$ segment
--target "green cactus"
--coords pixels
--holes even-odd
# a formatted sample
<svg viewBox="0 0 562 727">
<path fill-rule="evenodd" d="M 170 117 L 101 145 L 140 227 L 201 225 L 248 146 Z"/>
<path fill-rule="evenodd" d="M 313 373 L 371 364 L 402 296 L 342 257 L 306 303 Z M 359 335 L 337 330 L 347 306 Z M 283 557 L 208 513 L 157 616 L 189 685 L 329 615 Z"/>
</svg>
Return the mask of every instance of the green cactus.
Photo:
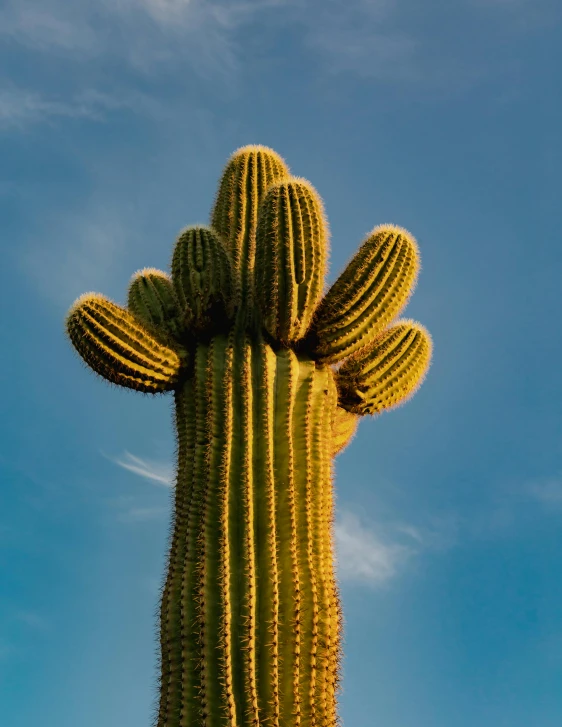
<svg viewBox="0 0 562 727">
<path fill-rule="evenodd" d="M 419 260 L 416 243 L 408 233 L 391 225 L 375 228 L 321 302 L 328 249 L 328 232 L 320 198 L 308 182 L 291 176 L 282 158 L 266 147 L 250 146 L 237 151 L 225 166 L 209 227 L 189 228 L 178 237 L 172 260 L 172 277 L 151 268 L 138 272 L 130 283 L 128 311 L 98 294 L 84 294 L 67 314 L 67 333 L 78 352 L 94 371 L 116 384 L 150 393 L 175 392 L 178 457 L 173 529 L 160 615 L 161 673 L 157 727 L 333 727 L 338 723 L 337 700 L 340 675 L 342 614 L 334 567 L 334 497 L 331 474 L 332 459 L 352 438 L 360 415 L 377 413 L 407 400 L 420 383 L 431 361 L 431 338 L 422 326 L 409 320 L 391 323 L 405 305 L 415 281 Z"/>
</svg>

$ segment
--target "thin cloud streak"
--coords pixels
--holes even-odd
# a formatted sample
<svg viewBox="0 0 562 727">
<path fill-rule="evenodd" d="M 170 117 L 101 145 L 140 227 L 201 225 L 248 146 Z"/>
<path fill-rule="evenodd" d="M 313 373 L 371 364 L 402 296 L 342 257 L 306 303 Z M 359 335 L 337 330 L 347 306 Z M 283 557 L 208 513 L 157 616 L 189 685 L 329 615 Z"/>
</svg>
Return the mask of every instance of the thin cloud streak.
<svg viewBox="0 0 562 727">
<path fill-rule="evenodd" d="M 125 110 L 130 110 L 144 115 L 153 114 L 157 111 L 154 103 L 138 94 L 113 95 L 92 89 L 85 90 L 66 100 L 47 97 L 32 90 L 11 87 L 0 89 L 0 130 L 15 128 L 22 129 L 41 122 L 52 121 L 57 118 L 76 119 L 84 119 L 99 122 L 105 121 L 110 113 Z"/>
<path fill-rule="evenodd" d="M 173 487 L 174 472 L 173 467 L 168 464 L 151 460 L 144 459 L 136 456 L 127 451 L 120 457 L 109 457 L 109 459 L 119 466 L 135 474 L 161 486 L 169 487 Z"/>
<path fill-rule="evenodd" d="M 129 523 L 144 522 L 156 520 L 168 514 L 169 508 L 161 506 L 155 506 L 153 507 L 135 507 L 119 515 L 117 519 L 122 522 Z"/>
</svg>

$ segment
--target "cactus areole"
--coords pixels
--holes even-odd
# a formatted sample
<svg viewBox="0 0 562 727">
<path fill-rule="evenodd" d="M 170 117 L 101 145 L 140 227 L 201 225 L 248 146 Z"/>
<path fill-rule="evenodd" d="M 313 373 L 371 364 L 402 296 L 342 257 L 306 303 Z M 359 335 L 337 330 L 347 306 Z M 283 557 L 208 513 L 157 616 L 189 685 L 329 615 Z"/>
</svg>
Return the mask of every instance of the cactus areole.
<svg viewBox="0 0 562 727">
<path fill-rule="evenodd" d="M 324 294 L 329 234 L 321 200 L 309 182 L 291 175 L 283 159 L 265 146 L 246 146 L 233 154 L 222 174 L 209 225 L 186 228 L 177 239 L 169 274 L 148 268 L 133 275 L 125 308 L 99 294 L 87 293 L 75 301 L 65 321 L 69 338 L 82 358 L 95 372 L 116 384 L 147 393 L 173 392 L 176 407 L 177 463 L 172 534 L 160 612 L 161 675 L 156 727 L 333 727 L 338 724 L 337 701 L 340 680 L 342 613 L 334 567 L 334 497 L 331 474 L 332 459 L 353 437 L 359 417 L 393 407 L 409 398 L 423 380 L 431 359 L 431 340 L 426 330 L 413 320 L 396 320 L 413 290 L 419 266 L 417 243 L 406 230 L 389 224 L 374 228 L 331 288 Z"/>
</svg>

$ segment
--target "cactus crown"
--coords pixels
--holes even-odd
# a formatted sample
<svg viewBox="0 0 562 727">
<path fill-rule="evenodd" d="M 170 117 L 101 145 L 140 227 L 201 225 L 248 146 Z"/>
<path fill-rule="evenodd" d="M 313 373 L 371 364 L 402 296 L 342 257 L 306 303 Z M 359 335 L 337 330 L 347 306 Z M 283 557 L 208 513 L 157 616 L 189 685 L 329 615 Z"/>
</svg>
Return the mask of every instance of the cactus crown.
<svg viewBox="0 0 562 727">
<path fill-rule="evenodd" d="M 376 413 L 408 399 L 423 379 L 431 358 L 431 340 L 425 328 L 412 321 L 398 321 L 393 328 L 387 329 L 405 306 L 415 285 L 419 267 L 419 253 L 416 241 L 405 229 L 392 225 L 375 226 L 322 300 L 330 242 L 322 199 L 308 181 L 291 175 L 286 163 L 274 151 L 262 146 L 246 146 L 234 152 L 223 171 L 211 216 L 211 226 L 189 226 L 178 236 L 172 256 L 171 275 L 149 267 L 136 273 L 130 282 L 127 310 L 96 294 L 87 294 L 76 301 L 67 315 L 67 333 L 82 356 L 96 372 L 118 384 L 152 393 L 174 389 L 189 363 L 190 342 L 234 327 L 264 335 L 273 347 L 290 348 L 322 365 L 346 362 L 338 371 L 339 405 L 353 414 Z"/>
</svg>

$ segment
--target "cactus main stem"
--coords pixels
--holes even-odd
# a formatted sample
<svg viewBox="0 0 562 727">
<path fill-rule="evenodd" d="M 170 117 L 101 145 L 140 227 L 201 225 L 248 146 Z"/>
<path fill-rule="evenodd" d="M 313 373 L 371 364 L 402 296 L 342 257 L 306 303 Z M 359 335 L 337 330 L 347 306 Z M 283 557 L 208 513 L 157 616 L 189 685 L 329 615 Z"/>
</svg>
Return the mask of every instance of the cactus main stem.
<svg viewBox="0 0 562 727">
<path fill-rule="evenodd" d="M 191 372 L 176 393 L 178 460 L 174 526 L 169 558 L 169 568 L 161 604 L 161 694 L 157 726 L 162 727 L 331 727 L 337 724 L 336 701 L 340 656 L 341 614 L 333 560 L 332 419 L 338 396 L 332 370 L 285 349 L 273 350 L 260 336 L 235 330 L 229 335 L 218 335 L 197 344 Z"/>
<path fill-rule="evenodd" d="M 251 145 L 236 151 L 224 167 L 209 226 L 186 227 L 175 243 L 170 276 L 151 267 L 137 272 L 130 283 L 126 309 L 95 292 L 77 298 L 66 317 L 67 334 L 80 356 L 95 373 L 120 386 L 153 394 L 175 391 L 178 463 L 172 538 L 160 617 L 161 665 L 160 703 L 155 727 L 336 727 L 342 615 L 334 568 L 333 532 L 334 516 L 331 459 L 350 442 L 360 417 L 390 409 L 407 400 L 421 384 L 431 361 L 432 341 L 424 327 L 412 320 L 395 320 L 413 290 L 419 266 L 418 246 L 408 231 L 390 224 L 374 228 L 323 298 L 329 233 L 321 199 L 308 181 L 292 175 L 282 158 L 267 147 Z"/>
</svg>

